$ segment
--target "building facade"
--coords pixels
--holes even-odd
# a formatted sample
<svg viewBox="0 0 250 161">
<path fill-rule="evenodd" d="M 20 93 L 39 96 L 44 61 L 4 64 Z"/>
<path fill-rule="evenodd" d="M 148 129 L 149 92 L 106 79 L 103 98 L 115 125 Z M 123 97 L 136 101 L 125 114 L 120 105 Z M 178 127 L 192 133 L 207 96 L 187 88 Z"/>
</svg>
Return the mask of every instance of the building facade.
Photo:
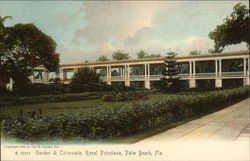
<svg viewBox="0 0 250 161">
<path fill-rule="evenodd" d="M 108 84 L 118 83 L 123 84 L 126 86 L 137 86 L 151 89 L 154 85 L 154 84 L 162 78 L 162 67 L 164 64 L 164 58 L 149 58 L 145 59 L 138 59 L 115 61 L 111 61 L 87 63 L 65 64 L 60 65 L 59 73 L 51 73 L 43 67 L 38 67 L 34 69 L 34 75 L 30 78 L 33 83 L 49 83 L 49 79 L 57 77 L 59 78 L 65 83 L 69 83 L 71 78 L 75 72 L 81 68 L 87 67 L 93 69 L 99 74 L 102 81 Z M 184 56 L 178 56 L 176 57 L 179 70 L 179 76 L 186 86 L 193 88 L 203 84 L 199 82 L 208 82 L 216 87 L 223 87 L 232 85 L 237 82 L 243 86 L 250 85 L 249 76 L 249 68 L 250 64 L 249 57 L 249 51 L 241 51 L 239 52 L 232 52 L 213 54 L 208 54 Z"/>
</svg>

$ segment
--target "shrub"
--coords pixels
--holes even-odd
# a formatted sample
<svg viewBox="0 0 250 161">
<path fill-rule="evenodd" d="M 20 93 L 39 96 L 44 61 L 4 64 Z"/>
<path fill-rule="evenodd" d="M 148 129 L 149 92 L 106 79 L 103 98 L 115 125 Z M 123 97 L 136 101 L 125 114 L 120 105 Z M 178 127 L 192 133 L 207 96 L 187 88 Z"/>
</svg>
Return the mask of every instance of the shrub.
<svg viewBox="0 0 250 161">
<path fill-rule="evenodd" d="M 75 72 L 72 79 L 70 83 L 71 92 L 81 92 L 96 91 L 100 91 L 101 82 L 100 81 L 99 75 L 93 70 L 89 68 L 81 68 L 83 69 L 79 69 L 76 73 Z"/>
<path fill-rule="evenodd" d="M 0 97 L 0 107 L 5 106 L 21 105 L 30 104 L 44 103 L 55 102 L 61 102 L 74 101 L 81 100 L 96 99 L 101 98 L 103 94 L 100 92 L 87 92 L 83 93 L 73 93 L 54 95 L 46 95 L 36 96 L 30 97 L 32 96 L 27 97 L 23 96 L 24 97 Z"/>
<path fill-rule="evenodd" d="M 139 90 L 135 91 L 130 91 L 114 92 L 110 92 L 103 95 L 103 100 L 106 101 L 111 101 L 126 102 L 135 101 L 144 100 L 148 98 L 149 92 L 148 90 Z"/>
<path fill-rule="evenodd" d="M 106 109 L 97 113 L 59 114 L 51 116 L 44 116 L 39 114 L 39 112 L 31 112 L 18 116 L 14 116 L 6 118 L 2 118 L 1 123 L 1 133 L 5 136 L 14 137 L 26 140 L 45 140 L 54 138 L 73 139 L 71 138 L 96 139 L 102 139 L 117 136 L 133 134 L 141 130 L 158 126 L 164 124 L 164 125 L 188 117 L 210 111 L 235 102 L 236 101 L 248 97 L 250 90 L 248 86 L 243 88 L 217 91 L 201 92 L 194 95 L 169 95 L 162 99 L 140 101 L 124 104 L 110 109 Z"/>
</svg>

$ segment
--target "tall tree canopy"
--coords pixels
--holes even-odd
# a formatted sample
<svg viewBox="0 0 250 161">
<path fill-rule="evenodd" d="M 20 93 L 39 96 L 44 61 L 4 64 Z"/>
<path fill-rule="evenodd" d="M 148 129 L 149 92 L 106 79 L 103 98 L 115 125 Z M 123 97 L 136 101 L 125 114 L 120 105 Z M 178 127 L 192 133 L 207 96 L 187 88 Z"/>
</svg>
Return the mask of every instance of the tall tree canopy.
<svg viewBox="0 0 250 161">
<path fill-rule="evenodd" d="M 219 52 L 223 51 L 224 47 L 229 46 L 227 45 L 237 44 L 242 42 L 246 42 L 249 49 L 249 19 L 249 10 L 246 6 L 241 3 L 237 3 L 233 8 L 234 11 L 225 19 L 223 24 L 217 26 L 214 31 L 213 31 L 209 33 L 209 37 L 213 40 L 214 40 L 214 50 L 209 50 L 209 52 Z"/>
<path fill-rule="evenodd" d="M 130 58 L 129 53 L 124 52 L 120 50 L 117 51 L 112 54 L 113 61 L 114 60 L 126 60 Z"/>
<path fill-rule="evenodd" d="M 12 17 L 11 16 L 7 16 L 3 17 L 0 16 L 0 71 L 1 75 L 0 80 L 0 90 L 5 88 L 6 85 L 9 80 L 9 76 L 7 64 L 6 65 L 2 59 L 3 53 L 4 55 L 4 43 L 5 39 L 7 39 L 9 35 L 8 34 L 6 31 L 6 30 L 4 26 L 4 22 L 8 19 L 12 19 Z"/>
<path fill-rule="evenodd" d="M 148 53 L 143 50 L 142 50 L 138 52 L 137 53 L 137 57 L 138 59 L 147 58 L 154 58 L 161 57 L 161 54 L 153 54 L 149 55 Z"/>
<path fill-rule="evenodd" d="M 148 53 L 143 50 L 140 50 L 140 51 L 136 53 L 137 55 L 138 60 L 139 59 L 146 58 L 148 55 Z"/>
<path fill-rule="evenodd" d="M 1 38 L 1 48 L 2 46 L 0 58 L 1 62 L 1 67 L 3 66 L 7 67 L 10 76 L 14 81 L 16 86 L 21 86 L 25 87 L 29 79 L 28 78 L 32 73 L 32 69 L 37 66 L 43 65 L 50 71 L 56 71 L 58 67 L 59 63 L 59 54 L 55 54 L 56 45 L 55 41 L 50 37 L 37 28 L 34 24 L 17 24 L 12 27 L 3 27 L 5 32 L 9 37 Z"/>
<path fill-rule="evenodd" d="M 195 50 L 191 51 L 190 50 L 189 55 L 200 55 L 201 53 L 201 51 Z"/>
<path fill-rule="evenodd" d="M 108 56 L 102 55 L 97 59 L 97 62 L 108 61 L 110 60 L 106 57 Z"/>
</svg>

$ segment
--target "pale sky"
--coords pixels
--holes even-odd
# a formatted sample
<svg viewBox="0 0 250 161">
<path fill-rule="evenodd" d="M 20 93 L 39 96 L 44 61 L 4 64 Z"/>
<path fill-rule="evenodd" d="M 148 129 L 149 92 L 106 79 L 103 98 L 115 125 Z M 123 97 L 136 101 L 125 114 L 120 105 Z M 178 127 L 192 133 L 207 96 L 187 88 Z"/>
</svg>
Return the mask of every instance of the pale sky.
<svg viewBox="0 0 250 161">
<path fill-rule="evenodd" d="M 132 58 L 136 58 L 136 51 L 144 50 L 150 54 L 164 54 L 169 51 L 177 52 L 180 55 L 186 55 L 193 50 L 199 50 L 206 54 L 209 49 L 213 48 L 213 41 L 209 39 L 208 35 L 210 31 L 214 30 L 216 26 L 222 24 L 224 19 L 233 11 L 233 7 L 238 1 L 148 1 L 119 1 L 117 2 L 111 1 L 38 1 L 0 1 L 0 16 L 12 16 L 13 20 L 6 21 L 5 26 L 11 26 L 18 23 L 33 23 L 45 33 L 53 38 L 57 42 L 57 47 L 56 51 L 60 54 L 61 63 L 73 63 L 84 62 L 85 60 L 94 61 L 101 55 L 106 55 L 110 58 L 114 51 L 121 50 L 129 52 Z M 237 45 L 233 45 L 226 48 L 225 51 L 232 51 L 247 50 L 245 43 Z M 249 1 L 240 1 L 247 6 L 249 6 Z"/>
</svg>

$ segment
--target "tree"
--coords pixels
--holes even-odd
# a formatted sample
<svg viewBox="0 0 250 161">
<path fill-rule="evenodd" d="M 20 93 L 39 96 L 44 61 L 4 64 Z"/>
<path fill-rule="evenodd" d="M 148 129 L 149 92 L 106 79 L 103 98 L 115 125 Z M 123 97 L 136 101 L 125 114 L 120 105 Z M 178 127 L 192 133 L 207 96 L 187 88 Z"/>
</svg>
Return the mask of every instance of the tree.
<svg viewBox="0 0 250 161">
<path fill-rule="evenodd" d="M 148 53 L 143 50 L 141 50 L 135 54 L 137 54 L 137 57 L 138 59 L 147 58 L 148 54 Z"/>
<path fill-rule="evenodd" d="M 70 87 L 73 93 L 74 92 L 82 92 L 91 91 L 95 91 L 99 90 L 100 84 L 100 79 L 98 74 L 93 70 L 89 68 L 84 68 L 80 69 L 74 74 L 70 83 Z"/>
<path fill-rule="evenodd" d="M 201 53 L 201 51 L 195 50 L 191 51 L 190 50 L 189 55 L 200 55 Z"/>
<path fill-rule="evenodd" d="M 0 15 L 0 27 L 1 31 L 4 30 L 4 22 L 8 19 L 13 19 L 13 17 L 11 16 L 7 16 L 1 17 Z"/>
<path fill-rule="evenodd" d="M 10 77 L 8 71 L 7 65 L 4 63 L 3 59 L 3 55 L 5 51 L 3 50 L 5 49 L 4 46 L 5 39 L 8 38 L 9 34 L 7 33 L 5 28 L 4 26 L 4 22 L 8 19 L 12 19 L 12 17 L 11 16 L 7 16 L 3 17 L 0 16 L 0 71 L 1 75 L 0 80 L 0 90 L 3 89 L 7 88 L 6 87 L 7 82 L 8 82 Z"/>
<path fill-rule="evenodd" d="M 109 61 L 110 60 L 106 57 L 108 56 L 102 55 L 97 59 L 97 62 Z"/>
<path fill-rule="evenodd" d="M 130 58 L 129 53 L 126 53 L 120 50 L 117 51 L 112 54 L 113 61 L 114 60 L 126 60 Z"/>
<path fill-rule="evenodd" d="M 237 3 L 233 8 L 234 11 L 225 19 L 223 24 L 217 26 L 214 31 L 213 31 L 209 33 L 209 37 L 213 40 L 214 40 L 214 49 L 208 51 L 214 53 L 218 52 L 222 52 L 226 46 L 243 42 L 246 42 L 249 49 L 249 20 L 250 22 L 249 15 L 249 9 L 244 5 L 241 4 L 243 3 Z"/>
<path fill-rule="evenodd" d="M 164 61 L 165 63 L 165 64 L 162 70 L 163 71 L 162 74 L 164 76 L 161 80 L 161 86 L 164 91 L 172 93 L 174 92 L 178 92 L 179 91 L 181 87 L 180 82 L 180 77 L 177 77 L 178 73 L 179 75 L 178 68 L 176 62 L 175 56 L 178 54 L 174 52 L 168 52 L 166 57 Z"/>
<path fill-rule="evenodd" d="M 18 87 L 21 91 L 21 92 L 25 92 L 27 90 L 27 86 L 30 81 L 28 78 L 32 73 L 33 68 L 37 66 L 42 65 L 50 71 L 56 71 L 58 67 L 59 63 L 59 54 L 55 53 L 56 44 L 52 38 L 45 34 L 40 30 L 33 24 L 17 24 L 12 27 L 4 27 L 5 31 L 9 36 L 0 44 L 3 48 L 1 55 L 1 61 L 2 59 L 1 66 L 6 66 L 7 70 L 8 68 L 9 75 L 14 81 L 14 87 Z"/>
<path fill-rule="evenodd" d="M 157 58 L 162 57 L 161 54 L 152 54 L 147 57 L 148 58 Z"/>
<path fill-rule="evenodd" d="M 149 55 L 148 53 L 143 50 L 142 50 L 138 52 L 137 53 L 137 57 L 138 59 L 147 58 L 154 58 L 161 57 L 161 54 L 153 54 Z"/>
</svg>

